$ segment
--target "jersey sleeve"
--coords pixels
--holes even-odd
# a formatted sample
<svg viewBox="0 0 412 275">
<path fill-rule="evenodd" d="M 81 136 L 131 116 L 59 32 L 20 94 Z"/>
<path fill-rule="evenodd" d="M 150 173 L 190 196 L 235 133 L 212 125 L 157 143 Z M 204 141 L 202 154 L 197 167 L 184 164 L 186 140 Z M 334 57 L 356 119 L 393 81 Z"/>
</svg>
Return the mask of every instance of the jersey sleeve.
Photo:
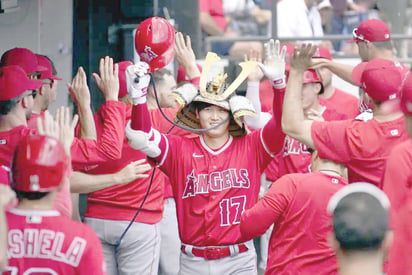
<svg viewBox="0 0 412 275">
<path fill-rule="evenodd" d="M 332 160 L 336 162 L 343 163 L 348 162 L 351 158 L 350 149 L 348 143 L 347 129 L 351 120 L 345 120 L 343 121 L 329 121 L 325 122 L 315 121 L 312 124 L 311 131 L 311 135 L 316 148 L 318 152 L 320 158 Z"/>
<path fill-rule="evenodd" d="M 102 117 L 104 122 L 102 135 L 98 141 L 90 139 L 81 139 L 75 138 L 72 144 L 71 149 L 72 163 L 79 165 L 97 163 L 112 159 L 112 160 L 119 159 L 121 156 L 122 148 L 125 135 L 124 128 L 125 123 L 126 107 L 124 103 L 116 101 L 106 101 L 102 107 Z"/>
<path fill-rule="evenodd" d="M 282 108 L 285 90 L 285 88 L 281 89 L 274 89 L 273 106 L 273 113 L 272 118 L 265 126 L 262 130 L 262 134 L 263 142 L 266 148 L 274 155 L 280 151 L 283 146 L 285 135 L 282 130 L 281 126 Z"/>
<path fill-rule="evenodd" d="M 277 221 L 287 208 L 296 193 L 296 187 L 292 179 L 288 174 L 272 184 L 265 196 L 261 199 L 251 208 L 247 210 L 242 214 L 240 228 L 242 236 L 246 239 L 251 239 L 264 234 L 271 225 Z"/>
</svg>

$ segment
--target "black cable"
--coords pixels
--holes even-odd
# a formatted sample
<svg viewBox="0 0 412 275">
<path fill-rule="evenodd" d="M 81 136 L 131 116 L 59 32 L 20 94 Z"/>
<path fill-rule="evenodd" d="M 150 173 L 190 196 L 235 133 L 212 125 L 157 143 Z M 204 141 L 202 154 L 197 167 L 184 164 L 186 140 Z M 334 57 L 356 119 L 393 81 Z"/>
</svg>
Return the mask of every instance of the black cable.
<svg viewBox="0 0 412 275">
<path fill-rule="evenodd" d="M 121 235 L 119 239 L 115 244 L 116 245 L 120 245 L 121 242 L 124 237 L 132 225 L 143 207 L 144 204 L 150 192 L 153 182 L 155 172 L 157 168 L 158 167 L 154 166 L 150 179 L 150 182 L 144 198 L 143 199 L 134 216 L 129 223 Z M 153 86 L 155 96 L 158 107 L 162 113 L 162 115 L 166 118 L 165 114 L 162 112 L 158 99 L 158 97 L 154 81 L 153 80 L 153 76 L 151 75 L 150 81 Z M 175 127 L 174 123 L 173 126 L 168 130 L 166 134 L 170 133 L 170 131 Z"/>
<path fill-rule="evenodd" d="M 157 105 L 159 110 L 161 114 L 168 122 L 172 124 L 172 126 L 165 134 L 169 134 L 174 127 L 178 127 L 187 131 L 191 132 L 195 131 L 200 132 L 205 132 L 217 128 L 227 122 L 230 118 L 230 115 L 229 118 L 214 126 L 210 128 L 204 129 L 197 129 L 184 126 L 180 125 L 169 119 L 163 111 L 160 105 L 156 88 L 153 75 L 151 73 L 150 78 L 150 84 L 148 85 L 152 84 Z M 147 190 L 145 196 L 142 201 L 134 216 L 125 229 L 121 235 L 119 239 L 115 244 L 115 245 L 119 245 L 126 234 L 132 225 L 143 207 L 144 204 L 150 192 L 153 182 L 154 174 L 156 170 L 156 165 L 153 170 L 150 178 L 150 182 Z"/>
</svg>

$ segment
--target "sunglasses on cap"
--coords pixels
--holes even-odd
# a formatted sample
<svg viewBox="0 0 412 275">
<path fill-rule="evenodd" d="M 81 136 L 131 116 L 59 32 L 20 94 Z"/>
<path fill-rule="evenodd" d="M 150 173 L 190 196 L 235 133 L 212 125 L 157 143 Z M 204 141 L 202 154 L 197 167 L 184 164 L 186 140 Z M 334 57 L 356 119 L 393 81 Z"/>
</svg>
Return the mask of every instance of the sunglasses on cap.
<svg viewBox="0 0 412 275">
<path fill-rule="evenodd" d="M 352 33 L 353 37 L 357 43 L 358 42 L 361 41 L 366 43 L 370 42 L 370 41 L 364 38 L 363 35 L 358 35 L 357 32 L 358 28 L 354 28 Z"/>
</svg>

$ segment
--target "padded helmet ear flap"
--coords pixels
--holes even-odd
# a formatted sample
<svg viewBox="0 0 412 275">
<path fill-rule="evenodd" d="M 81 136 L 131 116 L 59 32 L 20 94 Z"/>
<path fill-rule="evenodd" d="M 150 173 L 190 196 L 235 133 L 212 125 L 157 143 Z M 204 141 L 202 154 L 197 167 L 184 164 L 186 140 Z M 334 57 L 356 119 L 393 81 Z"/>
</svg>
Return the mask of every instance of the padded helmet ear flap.
<svg viewBox="0 0 412 275">
<path fill-rule="evenodd" d="M 57 139 L 45 136 L 31 135 L 22 138 L 19 143 L 14 154 L 12 166 L 12 178 L 11 185 L 14 189 L 27 192 L 48 192 L 57 189 L 61 183 L 68 167 L 68 158 L 62 145 Z"/>
<path fill-rule="evenodd" d="M 136 29 L 135 38 L 135 48 L 140 57 L 141 61 L 146 62 L 150 67 L 150 73 L 162 68 L 171 62 L 174 56 L 174 48 L 175 30 L 168 21 L 160 17 L 151 17 L 141 22 Z"/>
</svg>

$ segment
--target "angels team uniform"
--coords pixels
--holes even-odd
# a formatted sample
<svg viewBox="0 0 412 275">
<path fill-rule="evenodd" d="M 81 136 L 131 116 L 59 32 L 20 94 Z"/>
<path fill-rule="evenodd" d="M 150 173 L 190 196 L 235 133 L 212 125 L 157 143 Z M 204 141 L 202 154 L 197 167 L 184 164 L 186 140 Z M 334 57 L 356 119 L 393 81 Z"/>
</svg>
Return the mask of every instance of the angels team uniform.
<svg viewBox="0 0 412 275">
<path fill-rule="evenodd" d="M 83 166 L 89 163 L 97 163 L 112 158 L 118 158 L 120 155 L 121 142 L 124 138 L 124 133 L 117 131 L 120 125 L 124 125 L 125 110 L 124 103 L 113 101 L 107 101 L 104 105 L 104 116 L 108 118 L 108 122 L 105 126 L 105 133 L 98 142 L 90 139 L 74 139 L 71 148 L 72 163 L 77 166 Z M 35 130 L 30 129 L 23 125 L 20 125 L 8 131 L 0 131 L 0 164 L 10 169 L 11 164 L 15 149 L 21 138 L 28 135 L 35 134 Z M 70 197 L 70 189 L 69 182 L 65 181 L 57 195 L 56 200 L 58 200 L 59 210 L 64 216 L 71 217 L 72 213 L 72 207 Z"/>
<path fill-rule="evenodd" d="M 3 274 L 17 275 L 24 274 L 90 274 L 97 275 L 106 274 L 104 267 L 103 255 L 101 245 L 93 230 L 88 226 L 74 221 L 66 217 L 60 215 L 59 211 L 53 210 L 42 211 L 38 210 L 26 210 L 13 208 L 6 213 L 9 230 L 8 231 L 9 248 L 8 249 L 8 259 L 9 263 L 7 269 Z"/>
<path fill-rule="evenodd" d="M 309 173 L 310 171 L 311 156 L 306 145 L 286 135 L 284 142 L 282 151 L 276 155 L 275 159 L 269 165 L 265 171 L 266 179 L 273 182 L 284 175 L 294 173 Z M 325 108 L 322 115 L 325 121 L 343 120 L 348 118 L 347 116 L 341 113 L 337 112 L 333 109 L 329 109 L 324 107 Z"/>
<path fill-rule="evenodd" d="M 248 239 L 262 235 L 273 223 L 274 226 L 269 244 L 269 250 L 267 268 L 265 274 L 337 274 L 337 260 L 334 252 L 327 242 L 327 238 L 331 233 L 331 219 L 326 210 L 327 204 L 331 196 L 347 183 L 346 179 L 339 176 L 332 176 L 317 171 L 309 174 L 292 174 L 284 176 L 272 184 L 265 196 L 252 208 L 243 212 L 240 228 L 243 236 Z"/>
<path fill-rule="evenodd" d="M 273 153 L 279 153 L 284 136 L 281 131 L 280 121 L 272 119 L 263 128 L 243 137 L 230 137 L 220 149 L 213 150 L 207 146 L 202 136 L 194 138 L 187 138 L 170 135 L 161 135 L 160 148 L 162 153 L 155 158 L 160 168 L 170 179 L 176 204 L 180 238 L 183 244 L 181 248 L 181 257 L 180 274 L 187 274 L 216 272 L 220 274 L 251 274 L 256 271 L 256 255 L 252 241 L 241 236 L 239 226 L 242 212 L 256 204 L 260 187 L 261 174 L 267 165 L 273 158 Z M 284 94 L 276 93 L 273 106 L 277 106 Z M 148 123 L 141 118 L 146 114 L 141 112 L 138 123 Z M 142 125 L 138 124 L 136 129 L 141 129 Z M 144 106 L 138 107 L 144 112 Z"/>
<path fill-rule="evenodd" d="M 37 130 L 37 118 L 45 119 L 44 118 L 44 112 L 43 110 L 40 114 L 38 113 L 32 112 L 29 119 L 27 121 L 27 127 L 31 129 Z"/>
<path fill-rule="evenodd" d="M 390 250 L 386 272 L 388 275 L 405 274 L 411 274 L 412 270 L 412 263 L 404 258 L 412 252 L 412 226 L 411 222 L 412 200 L 412 138 L 400 144 L 393 149 L 386 163 L 386 168 L 383 180 L 383 190 L 389 198 L 391 203 L 391 226 L 394 233 L 394 240 Z"/>
<path fill-rule="evenodd" d="M 322 122 L 314 121 L 311 128 L 311 135 L 318 152 L 320 158 L 333 160 L 333 161 L 344 164 L 348 169 L 348 182 L 368 182 L 382 188 L 381 180 L 385 167 L 386 160 L 393 147 L 409 138 L 405 128 L 405 118 L 403 117 L 391 121 L 383 122 L 379 122 L 373 119 L 367 121 L 351 120 L 342 121 Z"/>
<path fill-rule="evenodd" d="M 337 88 L 334 88 L 334 92 L 332 96 L 326 99 L 321 96 L 320 95 L 319 100 L 320 104 L 325 106 L 329 109 L 334 110 L 339 113 L 347 115 L 346 119 L 352 119 L 356 117 L 360 113 L 359 108 L 359 99 L 355 96 L 348 93 Z"/>
<path fill-rule="evenodd" d="M 179 236 L 177 219 L 176 214 L 176 204 L 173 195 L 172 187 L 169 178 L 164 173 L 157 169 L 163 177 L 162 180 L 164 183 L 164 208 L 162 220 L 160 222 L 160 232 L 161 238 L 160 247 L 159 274 L 178 274 L 179 268 L 180 249 L 181 243 Z M 172 124 L 165 119 L 158 108 L 154 109 L 149 109 L 150 117 L 153 128 L 158 130 L 159 132 L 167 134 L 189 137 L 197 137 L 198 135 L 184 130 Z M 163 114 L 167 116 L 172 122 L 178 109 L 166 108 L 162 108 Z"/>
<path fill-rule="evenodd" d="M 137 179 L 129 183 L 117 185 L 93 192 L 87 195 L 86 221 L 95 231 L 102 243 L 108 274 L 114 274 L 124 272 L 128 274 L 157 274 L 159 260 L 160 240 L 159 223 L 162 218 L 163 206 L 164 184 L 163 180 L 164 176 L 159 169 L 156 169 L 150 191 L 149 186 L 152 177 Z M 118 172 L 131 162 L 146 158 L 145 154 L 138 150 L 131 148 L 126 138 L 124 139 L 120 159 L 107 161 L 99 164 L 86 167 L 83 172 L 95 175 L 108 174 Z M 104 109 L 100 109 L 94 116 L 98 139 L 102 134 L 106 119 L 104 115 Z M 133 218 L 139 208 L 147 192 L 148 196 L 135 220 L 135 224 L 131 226 L 121 243 L 117 243 L 129 223 Z M 126 120 L 130 120 L 132 107 L 127 106 Z M 124 133 L 125 123 L 115 130 Z M 153 169 L 146 173 L 151 175 Z"/>
</svg>

